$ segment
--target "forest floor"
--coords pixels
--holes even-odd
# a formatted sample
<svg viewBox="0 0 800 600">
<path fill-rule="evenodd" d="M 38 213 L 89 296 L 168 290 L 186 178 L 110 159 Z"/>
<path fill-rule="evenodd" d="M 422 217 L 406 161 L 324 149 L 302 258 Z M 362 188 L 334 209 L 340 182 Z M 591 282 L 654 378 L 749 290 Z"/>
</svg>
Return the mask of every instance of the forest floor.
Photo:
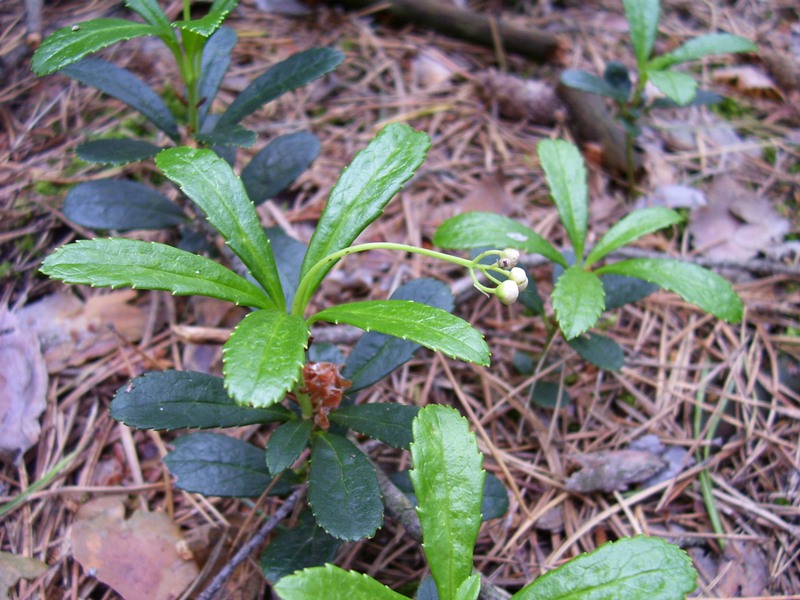
<svg viewBox="0 0 800 600">
<path fill-rule="evenodd" d="M 747 306 L 742 324 L 723 323 L 664 291 L 605 314 L 598 330 L 621 346 L 626 357 L 621 371 L 603 371 L 584 360 L 560 337 L 549 343 L 543 318 L 471 293 L 469 282 L 427 258 L 374 253 L 345 261 L 323 288 L 319 305 L 348 299 L 385 298 L 398 284 L 415 277 L 434 277 L 453 285 L 457 312 L 484 332 L 493 354 L 491 368 L 459 363 L 426 351 L 359 397 L 359 402 L 449 403 L 468 417 L 486 457 L 485 468 L 504 482 L 510 499 L 507 514 L 484 524 L 476 547 L 475 567 L 496 586 L 512 591 L 566 560 L 610 540 L 641 533 L 664 537 L 688 550 L 700 575 L 696 597 L 800 598 L 800 292 L 795 245 L 800 186 L 800 13 L 794 0 L 689 2 L 667 1 L 659 31 L 658 50 L 714 29 L 739 34 L 759 44 L 760 53 L 708 61 L 694 72 L 705 85 L 729 98 L 721 107 L 655 112 L 646 133 L 641 202 L 668 202 L 684 211 L 691 225 L 640 240 L 641 250 L 712 264 L 730 258 L 724 271 Z M 60 210 L 68 187 L 91 178 L 155 172 L 152 164 L 101 170 L 74 157 L 75 145 L 100 132 L 119 132 L 131 113 L 122 104 L 59 75 L 35 78 L 26 52 L 23 1 L 5 0 L 0 8 L 0 57 L 3 67 L 0 95 L 0 305 L 18 311 L 45 298 L 55 304 L 38 314 L 61 344 L 46 355 L 49 380 L 40 436 L 20 460 L 0 463 L 0 508 L 35 486 L 20 504 L 1 516 L 0 550 L 45 562 L 46 570 L 12 588 L 12 598 L 114 598 L 118 595 L 77 563 L 69 539 L 79 506 L 91 497 L 124 497 L 127 508 L 165 513 L 178 524 L 202 573 L 185 597 L 194 597 L 281 500 L 206 498 L 177 490 L 161 460 L 178 434 L 135 431 L 109 418 L 108 403 L 116 390 L 146 370 L 176 368 L 219 373 L 221 343 L 185 338 L 178 325 L 230 328 L 242 315 L 219 303 L 148 293 L 66 288 L 37 272 L 42 259 L 62 243 L 94 234 L 66 220 Z M 265 67 L 308 47 L 333 45 L 347 56 L 336 72 L 263 108 L 244 123 L 260 135 L 252 154 L 274 136 L 307 128 L 321 139 L 320 156 L 289 190 L 262 207 L 263 220 L 306 242 L 342 167 L 388 122 L 404 122 L 431 135 L 432 147 L 421 169 L 363 238 L 430 246 L 432 233 L 445 218 L 469 210 L 495 211 L 529 225 L 560 248 L 568 245 L 536 159 L 536 142 L 545 138 L 574 139 L 569 114 L 553 90 L 564 67 L 600 73 L 609 60 L 633 63 L 621 2 L 525 2 L 469 2 L 472 10 L 559 35 L 563 45 L 557 57 L 539 64 L 520 56 L 387 19 L 381 11 L 356 13 L 318 3 L 304 17 L 269 13 L 245 0 L 227 22 L 239 35 L 231 73 L 222 87 L 220 107 Z M 371 574 L 395 589 L 405 589 L 426 572 L 422 550 L 389 518 L 374 539 L 343 545 L 335 564 Z M 668 450 L 678 457 L 671 478 L 658 484 L 611 482 L 607 490 L 580 492 L 567 488 L 568 477 L 600 450 L 643 461 Z M 590 197 L 589 235 L 594 240 L 632 209 L 620 176 L 600 166 L 596 145 L 586 144 Z M 176 80 L 173 62 L 149 41 L 132 40 L 105 54 L 156 86 Z M 128 16 L 119 2 L 61 0 L 44 5 L 43 32 L 91 18 Z M 258 598 L 269 592 L 255 553 L 234 572 L 220 598 Z M 408 466 L 407 453 L 376 445 L 373 456 L 389 471 Z M 546 300 L 552 288 L 552 266 L 530 262 L 530 274 Z M 554 408 L 531 391 L 539 382 L 562 387 L 568 395 Z M 249 426 L 231 434 L 263 447 L 271 426 Z M 700 486 L 706 476 L 720 521 L 716 532 Z M 138 238 L 168 241 L 172 232 L 133 232 Z"/>
</svg>

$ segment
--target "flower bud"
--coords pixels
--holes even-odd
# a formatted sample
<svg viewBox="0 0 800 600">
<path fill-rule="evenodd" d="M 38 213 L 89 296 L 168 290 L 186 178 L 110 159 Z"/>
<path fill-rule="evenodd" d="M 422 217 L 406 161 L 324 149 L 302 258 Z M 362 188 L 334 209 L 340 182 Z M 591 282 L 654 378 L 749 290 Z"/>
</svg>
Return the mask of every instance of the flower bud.
<svg viewBox="0 0 800 600">
<path fill-rule="evenodd" d="M 509 269 L 516 266 L 519 260 L 520 254 L 516 249 L 508 248 L 503 250 L 501 255 L 497 262 L 498 266 L 503 269 Z"/>
<path fill-rule="evenodd" d="M 518 267 L 515 267 L 510 270 L 509 279 L 516 283 L 520 292 L 524 291 L 528 285 L 528 279 L 527 275 L 523 269 Z"/>
<path fill-rule="evenodd" d="M 520 290 L 516 282 L 509 279 L 499 284 L 495 290 L 495 294 L 501 303 L 505 305 L 512 305 L 518 298 Z"/>
</svg>

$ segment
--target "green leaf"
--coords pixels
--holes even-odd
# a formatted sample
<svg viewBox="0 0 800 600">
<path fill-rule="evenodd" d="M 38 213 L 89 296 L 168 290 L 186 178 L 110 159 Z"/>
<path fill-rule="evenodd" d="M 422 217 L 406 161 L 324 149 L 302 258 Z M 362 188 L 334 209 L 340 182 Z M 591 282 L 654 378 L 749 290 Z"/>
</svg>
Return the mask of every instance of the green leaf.
<svg viewBox="0 0 800 600">
<path fill-rule="evenodd" d="M 585 335 L 568 340 L 569 345 L 584 359 L 597 366 L 603 369 L 611 371 L 620 371 L 624 362 L 624 354 L 622 348 L 614 341 L 611 338 L 595 333 L 590 332 Z"/>
<path fill-rule="evenodd" d="M 557 207 L 562 222 L 572 243 L 575 255 L 579 263 L 583 256 L 587 226 L 588 208 L 587 176 L 584 162 L 577 147 L 573 144 L 562 140 L 551 140 L 547 139 L 539 142 L 537 146 L 537 152 L 546 176 L 551 193 Z"/>
<path fill-rule="evenodd" d="M 349 354 L 341 375 L 352 382 L 351 392 L 366 388 L 409 361 L 420 345 L 412 341 L 372 331 L 365 334 L 359 339 Z M 449 287 L 440 281 L 428 277 L 409 281 L 395 290 L 391 297 L 392 300 L 411 300 L 451 312 L 454 307 L 453 297 Z"/>
<path fill-rule="evenodd" d="M 162 149 L 158 146 L 143 141 L 124 138 L 106 138 L 83 143 L 76 148 L 76 152 L 79 158 L 84 161 L 117 166 L 139 161 L 153 157 Z"/>
<path fill-rule="evenodd" d="M 281 424 L 271 435 L 266 446 L 266 461 L 269 472 L 273 475 L 277 475 L 293 464 L 299 457 L 309 442 L 313 424 L 312 420 L 298 419 Z"/>
<path fill-rule="evenodd" d="M 337 50 L 330 48 L 313 48 L 291 56 L 287 59 L 274 65 L 245 88 L 223 114 L 217 126 L 223 127 L 236 124 L 265 104 L 292 90 L 309 83 L 335 69 L 344 60 L 344 55 Z"/>
<path fill-rule="evenodd" d="M 673 65 L 699 59 L 709 55 L 748 52 L 757 52 L 758 48 L 754 43 L 742 37 L 724 33 L 702 35 L 689 40 L 671 52 L 655 57 L 648 65 L 649 70 L 663 70 Z"/>
<path fill-rule="evenodd" d="M 164 461 L 176 479 L 176 486 L 180 489 L 210 496 L 233 497 L 259 497 L 272 482 L 266 469 L 264 451 L 248 443 L 225 435 L 205 432 L 189 434 L 173 441 L 174 450 L 165 456 Z M 271 493 L 277 495 L 286 494 L 290 489 L 289 478 L 283 476 L 279 482 L 272 488 Z"/>
<path fill-rule="evenodd" d="M 666 71 L 654 71 L 650 70 L 647 72 L 650 82 L 654 85 L 670 99 L 680 106 L 685 106 L 690 104 L 695 97 L 698 84 L 690 75 L 681 72 L 665 70 Z"/>
<path fill-rule="evenodd" d="M 290 420 L 295 418 L 291 412 L 279 405 L 266 408 L 241 407 L 226 393 L 222 378 L 196 372 L 170 370 L 162 372 L 150 372 L 134 379 L 117 391 L 110 405 L 110 414 L 112 418 L 129 426 L 141 429 L 170 430 L 185 428 L 223 428 Z"/>
<path fill-rule="evenodd" d="M 577 69 L 568 69 L 563 71 L 560 77 L 561 83 L 570 87 L 576 89 L 594 94 L 608 97 L 620 102 L 626 102 L 629 96 L 622 90 L 614 87 L 605 80 L 585 71 Z"/>
<path fill-rule="evenodd" d="M 289 236 L 279 226 L 267 228 L 265 232 L 271 243 L 287 307 L 291 305 L 299 282 L 299 273 L 306 247 L 303 243 Z"/>
<path fill-rule="evenodd" d="M 203 18 L 187 21 L 181 21 L 175 24 L 181 30 L 191 32 L 206 38 L 210 37 L 220 26 L 229 13 L 237 6 L 239 0 L 214 0 L 207 14 Z"/>
<path fill-rule="evenodd" d="M 636 240 L 645 235 L 674 224 L 680 223 L 683 219 L 678 213 L 665 207 L 655 206 L 631 212 L 611 227 L 591 251 L 587 257 L 584 265 L 587 269 L 593 264 L 615 250 Z"/>
<path fill-rule="evenodd" d="M 235 125 L 228 128 L 216 128 L 210 132 L 206 133 L 201 132 L 196 135 L 196 139 L 203 144 L 226 147 L 242 147 L 249 148 L 254 144 L 257 136 L 255 132 L 247 129 L 239 125 Z"/>
<path fill-rule="evenodd" d="M 301 281 L 315 265 L 331 254 L 349 246 L 364 229 L 382 213 L 385 206 L 411 176 L 423 161 L 431 142 L 426 133 L 418 132 L 403 124 L 389 124 L 353 159 L 341 174 L 331 194 L 310 241 L 301 272 Z M 335 261 L 329 261 L 325 266 L 315 271 L 300 302 L 305 306 L 313 293 L 328 271 L 335 265 Z"/>
<path fill-rule="evenodd" d="M 277 581 L 299 569 L 323 565 L 333 560 L 343 542 L 329 535 L 317 525 L 309 511 L 303 511 L 300 516 L 297 525 L 291 529 L 280 529 L 271 539 L 261 556 L 261 567 L 264 577 L 274 585 Z"/>
<path fill-rule="evenodd" d="M 100 179 L 81 183 L 70 190 L 65 199 L 63 211 L 66 217 L 73 222 L 94 229 L 111 229 L 122 231 L 137 229 L 158 229 L 182 224 L 186 222 L 187 218 L 183 210 L 160 193 L 145 185 L 129 180 Z"/>
<path fill-rule="evenodd" d="M 530 394 L 530 401 L 540 407 L 549 409 L 558 407 L 563 408 L 567 406 L 573 400 L 564 387 L 558 383 L 549 381 L 537 381 L 531 385 Z"/>
<path fill-rule="evenodd" d="M 240 322 L 223 348 L 223 367 L 226 388 L 237 403 L 260 407 L 266 407 L 281 401 L 298 380 L 305 357 L 304 351 L 309 337 L 308 327 L 302 318 L 274 310 L 263 310 L 250 313 Z"/>
<path fill-rule="evenodd" d="M 370 403 L 365 404 L 341 407 L 331 412 L 329 416 L 331 422 L 339 424 L 396 448 L 408 448 L 412 440 L 411 427 L 413 420 L 419 411 L 419 407 L 402 405 L 394 403 Z"/>
<path fill-rule="evenodd" d="M 557 281 L 551 296 L 552 302 L 559 325 L 567 340 L 574 338 L 586 331 L 594 325 L 604 309 L 604 292 L 601 280 L 595 273 L 585 271 L 578 266 L 574 265 L 564 271 Z"/>
<path fill-rule="evenodd" d="M 683 550 L 660 539 L 638 536 L 607 543 L 591 553 L 578 556 L 560 567 L 545 574 L 512 596 L 512 600 L 616 600 L 622 598 L 626 600 L 681 600 L 696 587 L 696 573 L 692 567 L 691 559 Z"/>
<path fill-rule="evenodd" d="M 652 53 L 660 17 L 660 0 L 623 0 L 625 14 L 629 25 L 631 42 L 633 46 L 639 70 L 642 71 L 648 59 Z"/>
<path fill-rule="evenodd" d="M 277 137 L 261 150 L 244 169 L 241 176 L 249 197 L 257 205 L 273 197 L 293 183 L 296 178 L 305 171 L 319 154 L 320 144 L 316 136 L 308 132 L 303 131 Z"/>
<path fill-rule="evenodd" d="M 640 300 L 650 295 L 660 288 L 655 285 L 637 278 L 609 274 L 601 276 L 605 293 L 605 310 L 611 310 Z"/>
<path fill-rule="evenodd" d="M 109 62 L 98 58 L 88 58 L 64 68 L 62 74 L 99 90 L 123 102 L 143 115 L 176 142 L 180 136 L 175 117 L 159 95 L 132 73 Z"/>
<path fill-rule="evenodd" d="M 507 217 L 495 213 L 475 211 L 455 216 L 443 222 L 434 234 L 433 242 L 437 247 L 456 249 L 492 248 L 503 249 L 509 247 L 530 253 L 539 254 L 558 264 L 566 265 L 564 258 L 548 241 L 529 228 Z"/>
<path fill-rule="evenodd" d="M 408 600 L 408 598 L 394 591 L 367 575 L 353 571 L 346 571 L 331 564 L 327 564 L 323 567 L 316 567 L 304 570 L 283 578 L 274 586 L 274 590 L 282 600 L 303 600 L 331 598 L 331 593 L 352 600 Z"/>
<path fill-rule="evenodd" d="M 655 284 L 682 297 L 686 301 L 696 305 L 703 310 L 729 322 L 738 322 L 742 319 L 743 307 L 741 300 L 733 290 L 729 282 L 714 272 L 692 264 L 670 259 L 646 259 L 642 258 L 623 261 L 603 266 L 595 273 L 624 275 L 638 278 Z"/>
<path fill-rule="evenodd" d="M 383 521 L 383 507 L 379 484 L 373 467 L 357 447 L 345 438 L 331 433 L 319 432 L 313 436 L 308 488 L 308 500 L 318 524 L 331 535 L 342 540 L 353 541 L 372 536 Z"/>
<path fill-rule="evenodd" d="M 161 35 L 167 34 L 172 35 L 172 26 L 168 17 L 158 4 L 157 0 L 126 0 L 125 5 L 132 10 L 141 16 L 147 23 L 160 30 Z"/>
<path fill-rule="evenodd" d="M 482 335 L 466 321 L 443 310 L 413 301 L 393 300 L 378 300 L 349 303 L 329 308 L 313 315 L 309 320 L 309 324 L 318 321 L 349 324 L 368 331 L 373 330 L 416 342 L 434 351 L 440 352 L 453 358 L 486 366 L 490 364 L 490 351 Z"/>
<path fill-rule="evenodd" d="M 436 584 L 440 598 L 454 598 L 458 588 L 472 573 L 472 556 L 481 521 L 481 507 L 485 473 L 482 468 L 483 456 L 478 450 L 476 438 L 469 428 L 468 423 L 454 408 L 438 405 L 429 405 L 422 409 L 413 424 L 414 441 L 411 446 L 411 454 L 414 467 L 410 474 L 418 501 L 417 511 L 423 533 L 423 549 Z"/>
<path fill-rule="evenodd" d="M 114 288 L 128 286 L 137 289 L 163 290 L 178 295 L 197 295 L 213 297 L 240 305 L 262 308 L 273 307 L 268 298 L 253 284 L 212 260 L 163 244 L 118 238 L 83 240 L 63 246 L 47 257 L 42 264 L 41 271 L 51 277 L 68 283 Z"/>
<path fill-rule="evenodd" d="M 40 76 L 53 73 L 79 60 L 89 54 L 118 42 L 138 37 L 158 34 L 158 30 L 152 26 L 121 19 L 96 19 L 61 28 L 44 40 L 32 57 L 32 70 Z"/>
<path fill-rule="evenodd" d="M 198 110 L 198 117 L 202 127 L 204 123 L 230 64 L 232 51 L 237 41 L 237 35 L 233 29 L 226 27 L 220 27 L 208 40 L 203 48 L 201 60 L 200 77 L 198 84 L 198 94 L 202 102 Z"/>
<path fill-rule="evenodd" d="M 258 283 L 265 289 L 277 307 L 283 310 L 285 306 L 278 271 L 269 241 L 265 234 L 254 206 L 248 197 L 240 179 L 234 173 L 230 165 L 210 150 L 181 147 L 164 150 L 155 159 L 158 167 L 169 179 L 178 184 L 184 193 L 196 203 L 205 214 L 212 226 L 220 232 L 233 252 L 242 260 Z"/>
<path fill-rule="evenodd" d="M 480 587 L 481 579 L 479 574 L 473 574 L 462 582 L 456 591 L 455 598 L 457 600 L 477 600 L 480 592 Z"/>
</svg>

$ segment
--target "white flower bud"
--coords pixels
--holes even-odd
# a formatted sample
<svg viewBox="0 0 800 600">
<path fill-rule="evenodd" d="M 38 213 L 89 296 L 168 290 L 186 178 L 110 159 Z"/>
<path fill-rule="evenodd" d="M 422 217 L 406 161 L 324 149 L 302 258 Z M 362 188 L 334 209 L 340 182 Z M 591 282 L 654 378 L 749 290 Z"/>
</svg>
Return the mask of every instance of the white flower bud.
<svg viewBox="0 0 800 600">
<path fill-rule="evenodd" d="M 505 305 L 512 305 L 518 298 L 520 290 L 516 282 L 509 279 L 499 284 L 495 290 L 495 294 L 501 303 Z"/>
<path fill-rule="evenodd" d="M 518 288 L 520 292 L 524 291 L 528 285 L 528 279 L 527 275 L 523 269 L 518 267 L 515 267 L 510 270 L 509 279 L 517 284 Z"/>
<path fill-rule="evenodd" d="M 497 262 L 498 266 L 503 269 L 509 269 L 516 266 L 519 260 L 520 254 L 516 249 L 508 248 L 503 250 L 501 255 Z"/>
</svg>

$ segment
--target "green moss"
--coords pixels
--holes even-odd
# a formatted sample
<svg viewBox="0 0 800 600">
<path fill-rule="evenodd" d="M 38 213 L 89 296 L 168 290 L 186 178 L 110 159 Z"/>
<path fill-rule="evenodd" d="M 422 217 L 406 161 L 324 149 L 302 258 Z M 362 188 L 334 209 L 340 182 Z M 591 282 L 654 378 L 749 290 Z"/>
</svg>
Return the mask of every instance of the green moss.
<svg viewBox="0 0 800 600">
<path fill-rule="evenodd" d="M 19 274 L 15 271 L 14 271 L 12 263 L 8 261 L 4 261 L 0 263 L 0 279 L 5 279 L 11 277 L 15 277 Z"/>
</svg>

